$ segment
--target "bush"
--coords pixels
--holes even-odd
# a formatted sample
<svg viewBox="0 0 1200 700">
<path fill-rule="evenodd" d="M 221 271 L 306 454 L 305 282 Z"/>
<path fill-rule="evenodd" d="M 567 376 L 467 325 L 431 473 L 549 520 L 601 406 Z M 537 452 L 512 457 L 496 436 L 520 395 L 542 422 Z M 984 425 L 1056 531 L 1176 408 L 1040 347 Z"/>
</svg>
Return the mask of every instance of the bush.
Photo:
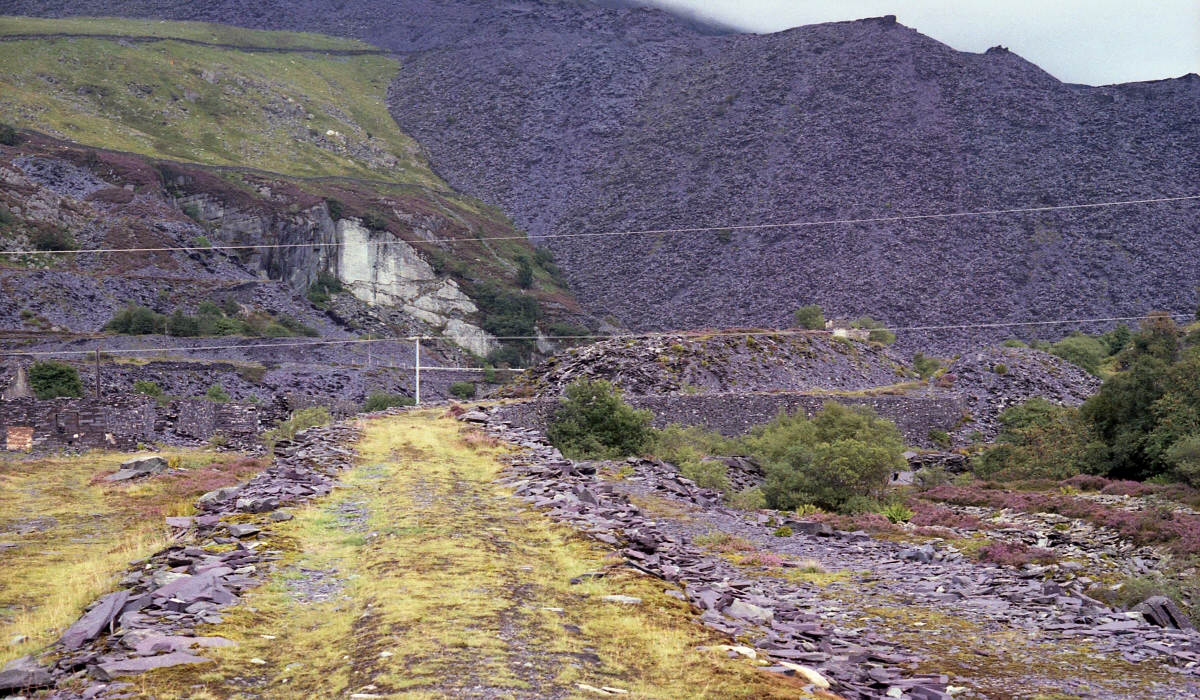
<svg viewBox="0 0 1200 700">
<path fill-rule="evenodd" d="M 889 482 L 891 473 L 904 467 L 904 441 L 894 423 L 877 417 L 869 407 L 848 407 L 830 401 L 811 421 L 801 414 L 790 417 L 782 414 L 746 439 L 746 444 L 765 467 L 767 474 L 763 494 L 769 507 L 781 510 L 789 510 L 805 504 L 813 504 L 831 510 L 840 510 L 858 504 L 857 499 L 878 498 Z"/>
<path fill-rule="evenodd" d="M 212 247 L 211 239 L 204 235 L 193 237 L 192 241 L 193 247 L 206 249 Z"/>
<path fill-rule="evenodd" d="M 661 430 L 652 429 L 647 451 L 655 457 L 678 467 L 681 474 L 701 487 L 728 492 L 730 485 L 727 466 L 719 460 L 705 458 L 717 456 L 729 456 L 737 452 L 737 443 L 715 432 L 706 431 L 698 426 L 683 426 L 679 424 L 672 424 Z"/>
<path fill-rule="evenodd" d="M 3 205 L 0 205 L 0 225 L 9 225 L 14 224 L 15 218 L 7 206 Z"/>
<path fill-rule="evenodd" d="M 157 399 L 163 397 L 163 390 L 154 382 L 146 380 L 138 380 L 134 382 L 133 389 L 134 393 L 140 394 L 152 397 Z"/>
<path fill-rule="evenodd" d="M 947 432 L 934 429 L 928 430 L 928 438 L 936 445 L 944 449 L 949 449 L 952 444 L 951 436 Z"/>
<path fill-rule="evenodd" d="M 914 369 L 922 379 L 930 379 L 941 367 L 941 363 L 938 359 L 926 356 L 924 353 L 918 352 L 913 356 L 913 365 Z"/>
<path fill-rule="evenodd" d="M 409 406 L 415 405 L 415 398 L 408 396 L 397 394 L 393 394 L 382 392 L 374 392 L 369 395 L 362 408 L 362 412 L 373 412 L 385 410 L 389 408 Z"/>
<path fill-rule="evenodd" d="M 289 334 L 294 336 L 317 337 L 320 335 L 317 330 L 288 315 L 280 315 L 277 319 L 277 323 L 285 329 Z"/>
<path fill-rule="evenodd" d="M 575 459 L 598 458 L 618 458 L 636 454 L 645 448 L 651 439 L 650 424 L 653 415 L 648 411 L 637 411 L 623 401 L 620 390 L 605 380 L 579 380 L 565 388 L 566 400 L 556 414 L 547 432 L 547 438 L 567 456 Z"/>
<path fill-rule="evenodd" d="M 342 292 L 344 288 L 339 278 L 335 275 L 328 271 L 322 271 L 309 288 L 306 295 L 308 300 L 318 305 L 322 305 L 329 302 L 332 296 Z"/>
<path fill-rule="evenodd" d="M 529 260 L 522 256 L 518 261 L 517 281 L 520 288 L 525 289 L 532 287 L 534 280 L 534 275 L 533 268 Z"/>
<path fill-rule="evenodd" d="M 166 325 L 166 330 L 168 335 L 176 337 L 198 337 L 202 334 L 200 321 L 197 317 L 186 315 L 180 310 L 177 309 L 168 319 Z"/>
<path fill-rule="evenodd" d="M 1173 465 L 1173 471 L 1175 476 L 1182 481 L 1192 486 L 1200 486 L 1200 436 L 1193 435 L 1176 442 L 1166 453 L 1167 460 Z"/>
<path fill-rule="evenodd" d="M 993 368 L 994 373 L 1001 375 L 1006 375 L 1008 371 L 1007 365 L 1000 363 L 1002 364 L 996 364 Z"/>
<path fill-rule="evenodd" d="M 476 395 L 476 384 L 472 382 L 453 382 L 450 387 L 450 393 L 456 397 L 464 400 L 472 398 Z"/>
<path fill-rule="evenodd" d="M 66 252 L 76 250 L 79 246 L 69 231 L 63 228 L 55 227 L 41 229 L 34 235 L 33 243 L 36 250 L 48 252 Z"/>
<path fill-rule="evenodd" d="M 1002 344 L 1003 347 L 1014 348 L 1028 348 L 1029 346 L 1024 342 L 1018 339 L 1007 339 Z"/>
<path fill-rule="evenodd" d="M 189 203 L 182 208 L 182 212 L 191 219 L 198 223 L 202 222 L 202 214 L 198 206 L 193 203 Z"/>
<path fill-rule="evenodd" d="M 8 124 L 0 123 L 0 145 L 9 146 L 16 146 L 20 144 L 22 140 L 19 133 L 14 126 Z"/>
<path fill-rule="evenodd" d="M 1077 366 L 1094 375 L 1098 373 L 1101 363 L 1109 354 L 1109 345 L 1100 339 L 1085 335 L 1081 333 L 1076 333 L 1054 344 L 1049 352 Z"/>
<path fill-rule="evenodd" d="M 276 428 L 263 434 L 264 442 L 273 449 L 274 444 L 282 439 L 291 440 L 297 433 L 310 428 L 329 424 L 333 420 L 326 407 L 320 406 L 295 411 L 289 420 L 281 422 Z"/>
<path fill-rule="evenodd" d="M 83 386 L 77 370 L 71 365 L 55 361 L 41 361 L 35 363 L 31 366 L 28 374 L 31 387 L 39 400 L 47 400 L 60 397 L 83 397 Z"/>
<path fill-rule="evenodd" d="M 330 218 L 335 222 L 339 221 L 342 217 L 344 209 L 343 204 L 335 198 L 330 197 L 325 199 L 329 213 Z"/>
<path fill-rule="evenodd" d="M 1087 468 L 1098 447 L 1076 409 L 1056 405 L 1040 398 L 1033 398 L 1023 404 L 1006 409 L 998 416 L 1002 427 L 995 444 L 976 459 L 975 472 L 980 478 L 1002 480 L 1050 479 L 1058 481 L 1078 475 Z"/>
<path fill-rule="evenodd" d="M 914 512 L 902 503 L 895 503 L 884 507 L 882 513 L 891 523 L 896 524 L 903 522 L 908 522 L 914 516 Z"/>
<path fill-rule="evenodd" d="M 851 327 L 860 329 L 869 330 L 870 332 L 868 337 L 869 341 L 889 345 L 895 342 L 896 338 L 892 332 L 886 329 L 882 323 L 874 320 L 870 317 L 863 317 L 851 323 Z"/>
<path fill-rule="evenodd" d="M 231 398 L 227 391 L 219 384 L 213 384 L 208 390 L 205 396 L 208 400 L 216 402 L 229 402 Z"/>
<path fill-rule="evenodd" d="M 126 307 L 117 311 L 114 316 L 105 327 L 107 330 L 126 335 L 145 335 L 166 332 L 166 321 L 165 317 L 144 306 L 136 306 L 131 303 Z"/>
<path fill-rule="evenodd" d="M 369 212 L 363 215 L 363 223 L 370 231 L 379 232 L 387 230 L 388 226 L 388 218 L 384 213 L 378 212 Z"/>
<path fill-rule="evenodd" d="M 823 330 L 825 327 L 825 321 L 822 308 L 817 305 L 808 305 L 796 310 L 794 315 L 797 326 L 810 330 Z"/>
</svg>

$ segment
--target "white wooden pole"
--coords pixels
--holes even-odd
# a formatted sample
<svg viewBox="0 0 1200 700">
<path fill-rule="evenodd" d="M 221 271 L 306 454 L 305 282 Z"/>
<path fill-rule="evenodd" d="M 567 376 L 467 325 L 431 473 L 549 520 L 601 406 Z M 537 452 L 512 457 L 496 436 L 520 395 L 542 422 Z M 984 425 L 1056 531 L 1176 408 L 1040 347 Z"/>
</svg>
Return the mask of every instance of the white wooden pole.
<svg viewBox="0 0 1200 700">
<path fill-rule="evenodd" d="M 415 348 L 415 403 L 419 405 L 420 403 L 420 345 L 421 339 L 417 336 Z"/>
</svg>

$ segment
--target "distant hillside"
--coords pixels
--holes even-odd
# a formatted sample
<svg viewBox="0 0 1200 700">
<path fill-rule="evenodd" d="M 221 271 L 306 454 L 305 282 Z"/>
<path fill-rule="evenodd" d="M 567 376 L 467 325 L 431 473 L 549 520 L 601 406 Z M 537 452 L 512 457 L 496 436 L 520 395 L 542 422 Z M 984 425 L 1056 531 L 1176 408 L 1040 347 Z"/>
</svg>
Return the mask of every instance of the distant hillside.
<svg viewBox="0 0 1200 700">
<path fill-rule="evenodd" d="M 803 27 L 770 35 L 713 35 L 657 10 L 604 8 L 580 0 L 516 3 L 415 0 L 342 3 L 331 0 L 189 2 L 90 0 L 2 0 L 0 12 L 52 15 L 82 14 L 207 19 L 252 27 L 327 31 L 403 53 L 402 68 L 390 88 L 388 105 L 402 129 L 421 143 L 437 172 L 453 185 L 501 207 L 534 236 L 702 226 L 713 227 L 1043 206 L 1197 194 L 1194 175 L 1200 167 L 1200 77 L 1101 88 L 1067 85 L 1000 47 L 981 55 L 958 52 L 888 18 Z M 587 310 L 635 329 L 784 325 L 795 306 L 815 302 L 838 316 L 871 315 L 895 326 L 1137 315 L 1152 309 L 1191 311 L 1200 272 L 1198 204 L 1184 203 L 934 221 L 661 236 L 548 238 Z M 966 343 L 960 334 L 938 333 L 925 341 L 952 350 Z M 1060 335 L 1056 328 L 1026 333 Z"/>
<path fill-rule="evenodd" d="M 271 317 L 297 318 L 325 336 L 439 334 L 469 352 L 511 363 L 538 351 L 535 342 L 500 343 L 493 335 L 531 336 L 585 320 L 545 252 L 537 253 L 499 210 L 450 188 L 430 170 L 420 149 L 392 121 L 383 104 L 385 88 L 399 67 L 394 60 L 363 44 L 329 37 L 258 32 L 192 23 L 3 19 L 0 23 L 0 102 L 4 120 L 26 130 L 16 145 L 0 146 L 0 249 L 27 253 L 0 259 L 0 331 L 99 333 L 116 311 L 131 302 L 162 314 L 196 314 L 202 302 L 238 301 L 258 334 L 288 334 Z M 188 250 L 97 255 L 64 252 L 79 248 L 184 248 Z M 245 334 L 234 328 L 230 320 L 220 334 Z"/>
</svg>

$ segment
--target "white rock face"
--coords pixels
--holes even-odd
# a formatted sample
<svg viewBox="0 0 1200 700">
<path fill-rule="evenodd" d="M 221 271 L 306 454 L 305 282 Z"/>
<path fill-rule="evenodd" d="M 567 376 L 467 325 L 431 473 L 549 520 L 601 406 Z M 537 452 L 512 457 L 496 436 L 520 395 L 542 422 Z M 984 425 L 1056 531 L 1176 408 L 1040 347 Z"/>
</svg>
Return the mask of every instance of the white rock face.
<svg viewBox="0 0 1200 700">
<path fill-rule="evenodd" d="M 338 275 L 343 284 L 358 298 L 372 305 L 399 306 L 404 311 L 438 329 L 458 345 L 479 355 L 485 355 L 496 346 L 494 339 L 482 329 L 463 320 L 465 316 L 479 311 L 471 299 L 461 291 L 454 280 L 439 276 L 409 244 L 382 233 L 372 242 L 370 231 L 356 221 L 343 218 L 337 225 L 338 241 L 342 243 L 338 267 Z"/>
</svg>

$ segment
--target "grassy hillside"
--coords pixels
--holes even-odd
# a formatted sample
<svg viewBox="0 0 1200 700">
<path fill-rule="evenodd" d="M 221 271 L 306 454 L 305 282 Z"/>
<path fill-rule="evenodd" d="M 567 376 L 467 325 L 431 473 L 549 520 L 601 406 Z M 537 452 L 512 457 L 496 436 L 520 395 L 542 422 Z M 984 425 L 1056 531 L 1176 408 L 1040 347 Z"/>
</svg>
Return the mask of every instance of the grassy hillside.
<svg viewBox="0 0 1200 700">
<path fill-rule="evenodd" d="M 4 18 L 0 20 L 0 35 L 96 34 L 169 37 L 249 47 L 285 48 L 297 51 L 263 53 L 167 40 L 147 42 L 98 38 L 31 38 L 0 41 L 0 111 L 14 124 L 87 145 L 209 165 L 248 167 L 299 176 L 347 176 L 444 187 L 427 167 L 415 142 L 398 129 L 383 104 L 386 89 L 399 67 L 393 59 L 376 55 L 340 56 L 315 53 L 322 50 L 370 50 L 365 44 L 313 35 L 251 31 L 214 25 L 108 20 L 39 20 Z"/>
</svg>

